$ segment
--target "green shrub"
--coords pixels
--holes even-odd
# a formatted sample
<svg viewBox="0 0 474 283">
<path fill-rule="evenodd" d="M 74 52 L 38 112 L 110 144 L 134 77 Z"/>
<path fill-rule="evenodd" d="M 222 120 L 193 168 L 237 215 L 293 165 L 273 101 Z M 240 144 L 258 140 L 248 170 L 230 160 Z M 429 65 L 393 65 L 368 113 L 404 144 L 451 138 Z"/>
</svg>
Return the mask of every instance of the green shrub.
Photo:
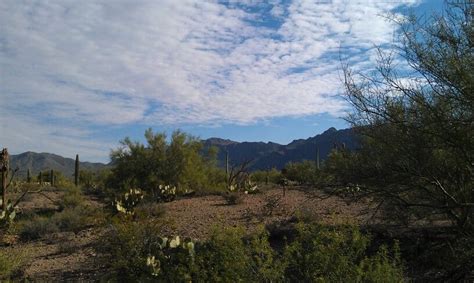
<svg viewBox="0 0 474 283">
<path fill-rule="evenodd" d="M 97 247 L 106 256 L 105 261 L 109 263 L 112 271 L 109 280 L 117 279 L 134 281 L 183 282 L 314 282 L 396 282 L 403 281 L 403 274 L 397 245 L 392 256 L 386 247 L 382 246 L 376 254 L 371 256 L 368 254 L 369 236 L 362 234 L 355 226 L 345 225 L 331 227 L 315 224 L 298 224 L 295 238 L 280 255 L 270 246 L 268 233 L 262 228 L 251 236 L 246 236 L 243 228 L 223 227 L 215 227 L 208 241 L 194 243 L 189 240 L 183 242 L 178 238 L 167 239 L 159 236 L 163 223 L 151 221 L 135 222 L 116 222 Z"/>
<path fill-rule="evenodd" d="M 269 240 L 269 233 L 261 226 L 257 231 L 246 243 L 248 255 L 250 259 L 250 273 L 253 281 L 258 282 L 279 282 L 284 281 L 284 272 L 286 265 L 285 261 L 279 258 L 277 253 L 271 248 Z"/>
<path fill-rule="evenodd" d="M 80 189 L 76 187 L 68 187 L 70 188 L 66 188 L 64 195 L 60 204 L 61 209 L 68 208 L 72 208 L 77 206 L 83 203 L 84 201 L 84 197 Z"/>
<path fill-rule="evenodd" d="M 77 244 L 72 241 L 60 241 L 58 244 L 58 253 L 67 254 L 71 254 L 75 252 L 77 252 L 78 248 L 79 248 Z"/>
<path fill-rule="evenodd" d="M 278 170 L 274 168 L 270 169 L 272 170 L 258 170 L 251 173 L 251 180 L 258 183 L 266 183 L 277 184 L 281 178 L 281 172 Z"/>
<path fill-rule="evenodd" d="M 243 197 L 242 193 L 238 192 L 225 192 L 227 193 L 223 193 L 222 195 L 228 205 L 235 205 L 243 203 L 244 200 Z"/>
<path fill-rule="evenodd" d="M 4 282 L 5 281 L 7 282 L 18 273 L 21 271 L 20 269 L 25 259 L 24 252 L 17 249 L 15 250 L 11 249 L 7 252 L 4 250 L 0 250 L 0 281 Z"/>
<path fill-rule="evenodd" d="M 93 172 L 85 170 L 80 171 L 79 181 L 85 194 L 94 195 L 100 197 L 105 197 L 112 194 L 109 190 L 111 189 L 107 187 L 107 183 L 110 178 L 112 172 L 110 168 L 106 168 L 98 171 L 97 172 Z"/>
<path fill-rule="evenodd" d="M 64 231 L 79 232 L 87 227 L 92 226 L 98 223 L 103 220 L 103 216 L 100 210 L 86 205 L 81 205 L 73 208 L 66 209 L 60 212 L 55 214 L 51 217 L 51 221 L 58 227 L 60 231 Z"/>
<path fill-rule="evenodd" d="M 398 244 L 397 241 L 394 246 L 393 256 L 390 256 L 388 250 L 386 246 L 381 246 L 378 252 L 374 256 L 366 258 L 359 263 L 357 281 L 362 282 L 403 282 L 403 271 L 401 267 L 401 262 Z"/>
<path fill-rule="evenodd" d="M 317 184 L 321 177 L 321 171 L 317 167 L 315 162 L 306 160 L 301 162 L 289 162 L 285 167 L 285 176 L 288 180 L 296 182 L 300 184 L 312 185 Z"/>
<path fill-rule="evenodd" d="M 152 271 L 147 264 L 147 258 L 156 247 L 162 243 L 162 239 L 159 235 L 163 225 L 161 222 L 147 221 L 139 222 L 122 221 L 116 219 L 109 230 L 99 242 L 97 249 L 99 253 L 107 255 L 104 261 L 110 266 L 112 272 L 105 279 L 120 279 L 125 281 L 139 281 L 154 278 Z"/>
<path fill-rule="evenodd" d="M 166 212 L 166 211 L 163 205 L 158 203 L 150 202 L 146 202 L 138 205 L 134 210 L 136 219 L 141 219 L 158 218 L 163 216 Z"/>
<path fill-rule="evenodd" d="M 193 243 L 189 240 L 176 242 L 177 238 L 166 239 L 159 236 L 163 223 L 150 221 L 146 222 L 119 222 L 115 223 L 109 233 L 103 237 L 98 247 L 99 251 L 108 255 L 104 260 L 110 264 L 113 271 L 111 280 L 119 278 L 123 280 L 155 280 L 161 282 L 202 282 L 271 281 L 282 276 L 284 270 L 275 258 L 275 253 L 269 245 L 267 233 L 262 232 L 248 239 L 244 239 L 244 230 L 240 228 L 232 228 L 214 229 L 209 240 L 201 243 Z M 175 241 L 174 248 L 171 243 Z"/>
<path fill-rule="evenodd" d="M 246 251 L 246 246 L 242 239 L 244 232 L 242 228 L 224 228 L 219 230 L 215 228 L 209 241 L 196 246 L 196 271 L 194 274 L 196 281 L 203 282 L 230 282 L 247 281 L 249 275 L 248 272 L 250 268 L 250 259 Z"/>
<path fill-rule="evenodd" d="M 71 208 L 67 208 L 60 212 L 55 213 L 49 217 L 35 215 L 31 218 L 23 221 L 19 224 L 19 231 L 20 237 L 24 240 L 32 240 L 42 238 L 56 232 L 78 232 L 87 227 L 98 224 L 104 220 L 104 216 L 100 210 L 86 205 L 81 205 Z"/>
<path fill-rule="evenodd" d="M 216 228 L 212 232 L 211 237 L 208 241 L 196 244 L 195 253 L 195 268 L 193 274 L 193 281 L 202 282 L 273 282 L 282 280 L 284 267 L 282 262 L 277 259 L 276 253 L 270 246 L 268 239 L 268 233 L 262 228 L 250 237 L 246 237 L 243 229 L 239 227 L 234 228 L 230 227 Z"/>
<path fill-rule="evenodd" d="M 394 282 L 403 281 L 403 274 L 397 249 L 395 249 L 395 255 L 393 259 L 389 256 L 386 248 L 382 247 L 376 255 L 371 257 L 367 257 L 367 249 L 371 239 L 366 235 L 362 234 L 355 226 L 349 225 L 342 225 L 333 227 L 316 224 L 303 224 L 301 223 L 297 225 L 297 234 L 296 238 L 287 248 L 285 252 L 285 258 L 288 263 L 285 274 L 287 279 L 296 282 L 313 282 L 317 281 L 324 282 L 340 282 L 357 281 L 362 282 L 373 280 L 381 279 L 385 272 L 389 281 L 381 280 L 385 282 Z"/>
<path fill-rule="evenodd" d="M 21 223 L 20 234 L 21 239 L 26 240 L 33 240 L 38 239 L 50 234 L 55 233 L 59 231 L 59 229 L 55 222 L 51 218 L 40 216 L 35 216 L 28 220 Z"/>
</svg>

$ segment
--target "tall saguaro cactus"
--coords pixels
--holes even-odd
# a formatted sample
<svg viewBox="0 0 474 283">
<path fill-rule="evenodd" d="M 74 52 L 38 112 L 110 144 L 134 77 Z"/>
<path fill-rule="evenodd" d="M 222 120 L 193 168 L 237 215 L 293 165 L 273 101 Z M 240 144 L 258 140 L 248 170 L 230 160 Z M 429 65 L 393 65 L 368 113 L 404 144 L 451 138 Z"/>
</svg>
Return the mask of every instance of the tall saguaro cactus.
<svg viewBox="0 0 474 283">
<path fill-rule="evenodd" d="M 226 178 L 228 178 L 229 172 L 229 154 L 227 150 L 226 151 L 225 166 Z"/>
<path fill-rule="evenodd" d="M 80 155 L 76 154 L 75 167 L 75 172 L 74 177 L 75 185 L 78 186 L 79 182 L 79 156 Z"/>
<path fill-rule="evenodd" d="M 31 172 L 29 168 L 28 167 L 27 174 L 27 183 L 30 183 L 31 181 Z"/>
<path fill-rule="evenodd" d="M 3 211 L 6 211 L 7 207 L 7 192 L 6 194 L 7 186 L 7 181 L 9 169 L 9 157 L 7 148 L 5 148 L 1 151 L 0 156 L 0 169 L 2 173 L 2 207 Z"/>
<path fill-rule="evenodd" d="M 54 171 L 52 168 L 50 171 L 50 185 L 53 186 L 55 185 L 54 182 L 55 181 L 54 176 Z"/>
<path fill-rule="evenodd" d="M 318 171 L 320 168 L 320 154 L 319 147 L 317 147 L 316 158 L 316 164 Z"/>
</svg>

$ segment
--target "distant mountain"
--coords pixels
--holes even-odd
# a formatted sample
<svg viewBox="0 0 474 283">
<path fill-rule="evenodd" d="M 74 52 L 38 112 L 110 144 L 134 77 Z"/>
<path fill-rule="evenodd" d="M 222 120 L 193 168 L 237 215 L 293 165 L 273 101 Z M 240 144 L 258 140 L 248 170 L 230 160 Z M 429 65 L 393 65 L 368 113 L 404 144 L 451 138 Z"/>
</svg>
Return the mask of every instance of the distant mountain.
<svg viewBox="0 0 474 283">
<path fill-rule="evenodd" d="M 226 152 L 229 152 L 230 164 L 238 164 L 247 160 L 252 160 L 249 170 L 258 170 L 275 168 L 280 169 L 284 167 L 288 162 L 299 162 L 305 160 L 316 160 L 317 148 L 319 148 L 320 158 L 322 160 L 326 159 L 331 150 L 336 146 L 345 146 L 349 149 L 353 149 L 357 147 L 357 143 L 355 135 L 352 129 L 337 130 L 334 128 L 330 128 L 323 133 L 307 139 L 301 139 L 295 140 L 287 145 L 283 145 L 271 142 L 266 143 L 262 142 L 238 142 L 216 138 L 211 138 L 203 141 L 206 147 L 214 146 L 219 149 L 218 158 L 220 166 L 224 166 Z"/>
<path fill-rule="evenodd" d="M 333 127 L 320 134 L 306 139 L 299 139 L 293 141 L 287 145 L 283 145 L 271 142 L 238 142 L 226 139 L 214 138 L 203 140 L 205 148 L 212 146 L 219 148 L 218 157 L 219 166 L 224 166 L 226 152 L 229 152 L 230 164 L 238 164 L 247 160 L 252 160 L 249 170 L 258 170 L 275 168 L 280 169 L 284 167 L 288 162 L 297 162 L 305 160 L 315 160 L 317 149 L 319 147 L 320 159 L 324 160 L 335 145 L 342 146 L 343 143 L 348 149 L 353 149 L 357 147 L 357 142 L 352 129 L 337 130 Z M 64 176 L 72 178 L 74 172 L 75 160 L 70 158 L 65 158 L 56 154 L 46 153 L 25 152 L 25 153 L 10 156 L 10 164 L 11 168 L 19 168 L 18 176 L 25 177 L 29 168 L 34 176 L 38 172 L 51 169 L 62 172 Z M 80 162 L 80 169 L 96 171 L 114 165 L 100 163 Z"/>
<path fill-rule="evenodd" d="M 29 168 L 32 175 L 37 175 L 40 171 L 49 170 L 53 170 L 61 172 L 66 177 L 72 178 L 75 168 L 75 160 L 70 158 L 65 158 L 56 154 L 46 153 L 25 152 L 17 155 L 10 155 L 10 168 L 19 168 L 17 175 L 20 177 L 25 177 Z M 97 171 L 106 167 L 107 165 L 102 163 L 80 162 L 80 170 L 86 170 Z"/>
</svg>

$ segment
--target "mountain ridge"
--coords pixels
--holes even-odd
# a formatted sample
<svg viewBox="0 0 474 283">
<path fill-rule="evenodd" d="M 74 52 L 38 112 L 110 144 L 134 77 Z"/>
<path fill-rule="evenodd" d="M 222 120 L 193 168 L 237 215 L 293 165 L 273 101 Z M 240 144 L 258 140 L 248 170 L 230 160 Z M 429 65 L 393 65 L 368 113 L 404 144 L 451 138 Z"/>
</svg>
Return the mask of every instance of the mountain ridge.
<svg viewBox="0 0 474 283">
<path fill-rule="evenodd" d="M 48 170 L 53 170 L 61 172 L 64 176 L 72 178 L 75 167 L 75 159 L 65 157 L 52 153 L 43 152 L 39 153 L 31 151 L 29 151 L 15 155 L 10 155 L 10 168 L 19 168 L 17 175 L 25 178 L 28 168 L 33 176 L 41 171 Z M 84 169 L 94 171 L 98 171 L 108 166 L 108 164 L 94 162 L 80 161 L 80 170 Z"/>
<path fill-rule="evenodd" d="M 332 127 L 322 133 L 306 139 L 296 139 L 286 145 L 273 142 L 239 142 L 228 139 L 213 137 L 202 140 L 205 149 L 214 146 L 218 148 L 218 162 L 219 166 L 223 167 L 225 162 L 226 152 L 228 152 L 231 165 L 237 165 L 245 161 L 251 160 L 249 170 L 267 170 L 272 168 L 281 169 L 289 162 L 299 162 L 305 160 L 315 160 L 318 147 L 320 158 L 323 161 L 335 146 L 344 144 L 348 149 L 353 149 L 357 147 L 357 143 L 355 135 L 352 129 L 344 129 L 338 130 Z M 43 152 L 39 153 L 29 151 L 15 155 L 11 155 L 10 163 L 12 168 L 18 167 L 20 169 L 17 174 L 24 177 L 29 168 L 32 174 L 39 174 L 37 172 L 51 169 L 62 172 L 65 177 L 72 177 L 74 172 L 75 160 L 71 158 L 67 158 L 56 154 Z M 80 162 L 80 168 L 93 171 L 97 171 L 112 166 L 111 163 L 106 164 L 98 162 Z"/>
<path fill-rule="evenodd" d="M 296 139 L 286 145 L 270 142 L 235 142 L 224 145 L 219 143 L 213 143 L 214 138 L 208 139 L 204 141 L 204 147 L 215 146 L 219 149 L 218 158 L 221 166 L 224 166 L 226 151 L 229 155 L 230 163 L 234 165 L 250 160 L 252 160 L 249 167 L 250 170 L 267 170 L 272 168 L 281 169 L 289 162 L 300 162 L 304 160 L 315 160 L 319 148 L 319 155 L 321 160 L 326 159 L 331 150 L 336 146 L 344 146 L 349 149 L 356 149 L 358 144 L 356 136 L 352 128 L 337 130 L 333 126 L 322 133 L 306 139 Z"/>
</svg>

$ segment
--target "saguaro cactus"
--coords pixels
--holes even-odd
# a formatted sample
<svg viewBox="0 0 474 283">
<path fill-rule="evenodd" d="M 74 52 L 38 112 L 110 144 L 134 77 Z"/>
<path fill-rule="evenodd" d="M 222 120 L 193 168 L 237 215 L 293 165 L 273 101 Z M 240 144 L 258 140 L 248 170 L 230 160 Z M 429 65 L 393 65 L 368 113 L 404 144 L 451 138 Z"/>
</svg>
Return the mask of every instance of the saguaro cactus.
<svg viewBox="0 0 474 283">
<path fill-rule="evenodd" d="M 74 181 L 76 186 L 78 186 L 79 182 L 79 156 L 80 155 L 76 154 L 75 166 Z"/>
<path fill-rule="evenodd" d="M 316 166 L 319 171 L 320 168 L 320 154 L 319 147 L 317 147 L 316 158 Z"/>
<path fill-rule="evenodd" d="M 7 192 L 6 194 L 7 186 L 7 181 L 9 169 L 9 157 L 7 148 L 4 148 L 0 154 L 0 169 L 2 173 L 2 207 L 3 211 L 6 211 L 7 207 Z"/>
<path fill-rule="evenodd" d="M 228 151 L 226 151 L 225 166 L 226 178 L 228 178 L 229 170 L 229 156 Z"/>
<path fill-rule="evenodd" d="M 52 186 L 56 185 L 54 183 L 55 180 L 54 179 L 54 171 L 52 168 L 50 171 L 50 182 L 51 186 Z"/>
<path fill-rule="evenodd" d="M 43 176 L 41 171 L 40 170 L 39 177 L 39 184 L 42 185 L 43 180 Z"/>
<path fill-rule="evenodd" d="M 27 182 L 30 183 L 31 181 L 31 172 L 29 168 L 28 167 L 27 174 Z"/>
</svg>

